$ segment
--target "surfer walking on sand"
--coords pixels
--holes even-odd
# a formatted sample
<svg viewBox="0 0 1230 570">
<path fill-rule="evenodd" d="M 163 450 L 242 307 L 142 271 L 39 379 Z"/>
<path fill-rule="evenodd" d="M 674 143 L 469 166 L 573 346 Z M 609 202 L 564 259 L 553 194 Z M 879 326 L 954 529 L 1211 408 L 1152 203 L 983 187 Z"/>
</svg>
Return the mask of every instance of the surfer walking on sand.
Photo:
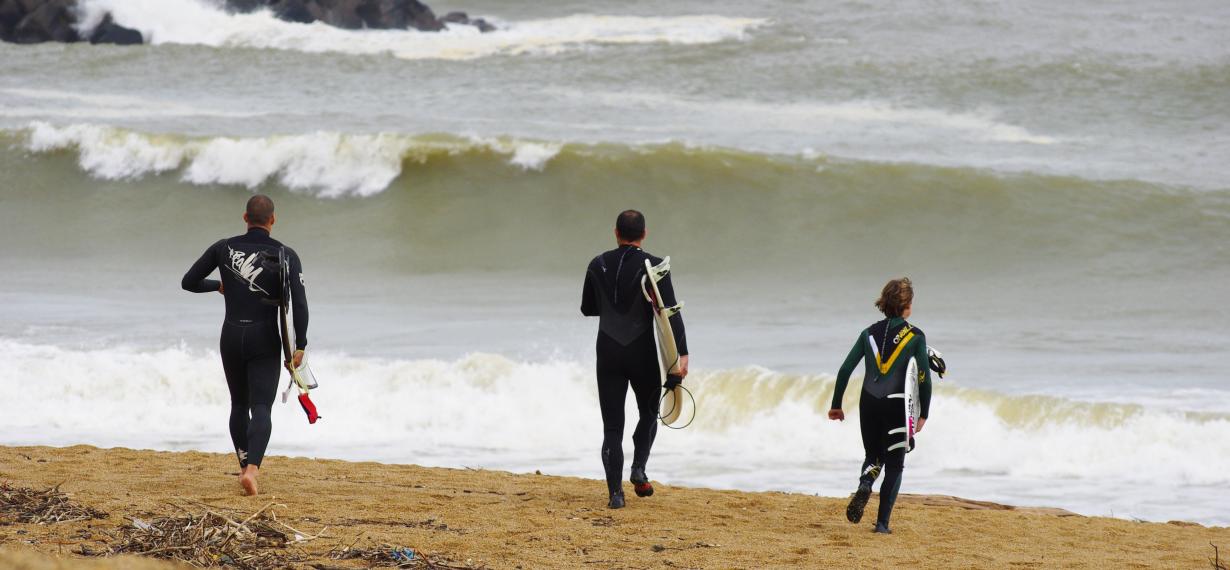
<svg viewBox="0 0 1230 570">
<path fill-rule="evenodd" d="M 676 314 L 670 318 L 680 359 L 677 376 L 672 375 L 663 387 L 654 333 L 652 309 L 641 289 L 642 277 L 646 276 L 645 261 L 657 266 L 662 260 L 644 251 L 641 246 L 646 234 L 645 218 L 640 211 L 628 210 L 619 214 L 614 228 L 618 246 L 595 257 L 588 266 L 583 288 L 581 310 L 583 315 L 600 317 L 596 345 L 596 374 L 604 434 L 601 452 L 608 487 L 610 508 L 621 508 L 625 505 L 622 488 L 624 411 L 627 389 L 631 384 L 640 417 L 633 433 L 634 450 L 630 478 L 637 496 L 646 497 L 653 494 L 653 488 L 646 473 L 646 466 L 657 429 L 659 401 L 664 387 L 669 390 L 682 381 L 688 371 L 688 353 L 682 315 Z M 669 306 L 677 304 L 671 279 L 668 275 L 658 282 L 663 301 Z"/>
<path fill-rule="evenodd" d="M 220 338 L 220 351 L 231 400 L 229 430 L 241 469 L 239 481 L 247 495 L 259 493 L 257 477 L 272 431 L 271 407 L 275 400 L 281 367 L 281 338 L 278 325 L 278 303 L 284 294 L 277 260 L 283 249 L 288 262 L 296 344 L 292 359 L 295 368 L 301 364 L 307 342 L 308 311 L 300 260 L 295 252 L 269 236 L 275 222 L 274 205 L 269 196 L 257 195 L 248 200 L 243 218 L 248 228 L 245 234 L 221 240 L 210 246 L 183 276 L 182 289 L 197 293 L 219 292 L 225 297 L 225 315 Z M 216 269 L 220 272 L 218 280 L 206 278 Z"/>
<path fill-rule="evenodd" d="M 909 278 L 892 279 L 884 286 L 875 306 L 887 317 L 861 331 L 839 371 L 828 417 L 833 420 L 845 420 L 842 399 L 850 377 L 860 360 L 866 365 L 859 405 L 861 434 L 865 453 L 857 489 L 847 508 L 847 519 L 854 523 L 860 522 L 874 482 L 882 470 L 885 476 L 880 488 L 879 503 L 875 532 L 890 534 L 889 521 L 900 486 L 907 447 L 913 445 L 912 441 L 901 442 L 910 434 L 890 433 L 905 426 L 902 400 L 888 397 L 904 392 L 909 359 L 913 355 L 920 371 L 918 395 L 921 413 L 914 431 L 921 432 L 928 416 L 931 392 L 931 381 L 926 340 L 922 330 L 905 321 L 911 315 L 914 292 Z"/>
</svg>

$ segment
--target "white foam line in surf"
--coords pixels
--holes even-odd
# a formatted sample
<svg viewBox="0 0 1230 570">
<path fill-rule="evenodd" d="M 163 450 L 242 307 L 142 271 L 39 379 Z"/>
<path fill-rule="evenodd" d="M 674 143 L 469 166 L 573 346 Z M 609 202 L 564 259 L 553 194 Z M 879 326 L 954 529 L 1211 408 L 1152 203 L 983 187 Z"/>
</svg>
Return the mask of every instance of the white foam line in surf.
<svg viewBox="0 0 1230 570">
<path fill-rule="evenodd" d="M 877 100 L 850 101 L 837 103 L 805 102 L 772 103 L 738 99 L 697 99 L 658 93 L 619 92 L 613 93 L 560 92 L 565 96 L 606 102 L 623 108 L 633 105 L 676 108 L 681 116 L 696 115 L 714 115 L 707 123 L 713 124 L 720 119 L 738 125 L 755 124 L 760 128 L 814 131 L 848 131 L 864 138 L 869 135 L 893 139 L 912 135 L 910 131 L 921 129 L 961 134 L 975 141 L 1040 145 L 1051 145 L 1060 142 L 1056 137 L 1033 134 L 1026 128 L 997 120 L 994 111 L 956 112 L 927 108 L 905 107 Z"/>
<path fill-rule="evenodd" d="M 248 118 L 267 114 L 262 112 L 250 112 L 230 111 L 190 106 L 156 99 L 100 93 L 82 93 L 43 89 L 7 88 L 0 90 L 2 94 L 26 100 L 19 104 L 0 105 L 0 117 L 23 118 L 118 119 L 160 117 L 206 117 Z"/>
<path fill-rule="evenodd" d="M 225 47 L 291 50 L 313 53 L 388 54 L 407 59 L 439 59 L 462 60 L 497 55 L 548 54 L 598 45 L 623 44 L 706 44 L 743 39 L 750 29 L 765 24 L 766 20 L 708 15 L 657 17 L 574 15 L 550 19 L 522 21 L 496 21 L 499 29 L 485 34 L 470 26 L 451 26 L 440 33 L 393 30 L 345 30 L 318 23 L 305 25 L 278 20 L 268 10 L 247 14 L 230 14 L 216 4 L 200 0 L 83 0 L 82 28 L 93 27 L 105 13 L 111 13 L 117 23 L 140 31 L 153 44 L 183 44 Z"/>
<path fill-rule="evenodd" d="M 38 121 L 29 125 L 26 149 L 38 153 L 76 149 L 80 167 L 95 177 L 110 180 L 133 179 L 147 175 L 182 170 L 181 180 L 196 185 L 225 184 L 253 188 L 273 180 L 291 189 L 307 191 L 329 198 L 350 195 L 369 196 L 383 191 L 402 171 L 403 162 L 408 159 L 424 160 L 432 153 L 457 153 L 478 148 L 508 156 L 508 163 L 524 170 L 542 171 L 563 145 L 503 139 L 433 140 L 398 134 L 347 134 L 328 132 L 266 137 L 218 137 L 199 139 L 138 133 L 104 125 L 84 124 L 57 126 Z"/>
</svg>

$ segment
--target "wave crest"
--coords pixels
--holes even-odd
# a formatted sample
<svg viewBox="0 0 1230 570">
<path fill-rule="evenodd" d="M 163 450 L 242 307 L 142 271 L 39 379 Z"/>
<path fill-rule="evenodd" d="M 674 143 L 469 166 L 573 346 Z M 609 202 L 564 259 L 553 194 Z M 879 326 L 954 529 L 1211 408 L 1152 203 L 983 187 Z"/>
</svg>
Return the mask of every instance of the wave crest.
<svg viewBox="0 0 1230 570">
<path fill-rule="evenodd" d="M 367 135 L 324 132 L 296 135 L 244 138 L 220 137 L 202 139 L 143 134 L 108 126 L 81 124 L 60 127 L 39 121 L 30 125 L 26 149 L 39 153 L 76 149 L 81 168 L 96 177 L 109 180 L 138 178 L 183 169 L 181 180 L 195 185 L 228 184 L 253 188 L 273 180 L 291 189 L 311 191 L 325 198 L 349 195 L 370 196 L 385 190 L 401 172 L 404 160 L 424 161 L 432 155 L 473 151 L 490 152 L 506 156 L 508 163 L 526 170 L 541 170 L 563 148 L 559 145 L 503 139 L 466 139 L 378 134 Z"/>
</svg>

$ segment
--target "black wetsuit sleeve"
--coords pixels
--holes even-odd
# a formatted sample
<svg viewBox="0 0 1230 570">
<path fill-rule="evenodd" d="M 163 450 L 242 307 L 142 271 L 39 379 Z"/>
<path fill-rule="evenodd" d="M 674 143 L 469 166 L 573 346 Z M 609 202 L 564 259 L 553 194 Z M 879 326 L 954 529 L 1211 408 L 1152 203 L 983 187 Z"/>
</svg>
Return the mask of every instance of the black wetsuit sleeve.
<svg viewBox="0 0 1230 570">
<path fill-rule="evenodd" d="M 844 361 L 838 373 L 833 397 L 831 405 L 831 409 L 841 409 L 843 397 L 851 375 L 858 364 L 865 356 L 865 346 L 866 342 L 864 339 L 866 331 L 862 331 L 859 335 Z"/>
<path fill-rule="evenodd" d="M 306 297 L 302 265 L 299 257 L 296 252 L 288 248 L 289 254 L 290 284 L 292 296 L 293 320 L 293 326 L 295 330 L 296 349 L 301 350 L 305 349 L 307 344 L 307 333 L 309 317 L 308 303 Z"/>
<path fill-rule="evenodd" d="M 184 290 L 196 293 L 218 292 L 220 287 L 220 281 L 206 278 L 218 267 L 215 251 L 219 242 L 210 246 L 190 268 L 183 277 L 181 285 Z"/>
<path fill-rule="evenodd" d="M 933 379 L 929 365 L 929 359 L 927 351 L 927 345 L 925 336 L 920 336 L 915 341 L 916 344 L 914 357 L 923 373 L 923 376 L 919 383 L 920 418 L 927 418 L 929 414 L 929 408 L 932 391 L 932 381 Z"/>
<path fill-rule="evenodd" d="M 680 356 L 686 356 L 689 354 L 686 340 L 686 332 L 684 322 L 681 313 L 677 313 L 669 318 L 676 344 L 677 350 Z M 668 307 L 672 307 L 678 304 L 673 287 L 671 274 L 667 274 L 658 284 L 660 292 L 663 298 L 663 306 Z"/>
<path fill-rule="evenodd" d="M 584 281 L 580 308 L 581 312 L 584 316 L 600 316 L 601 312 L 601 307 L 598 295 L 599 295 L 598 285 L 595 281 L 594 273 L 587 269 Z"/>
</svg>

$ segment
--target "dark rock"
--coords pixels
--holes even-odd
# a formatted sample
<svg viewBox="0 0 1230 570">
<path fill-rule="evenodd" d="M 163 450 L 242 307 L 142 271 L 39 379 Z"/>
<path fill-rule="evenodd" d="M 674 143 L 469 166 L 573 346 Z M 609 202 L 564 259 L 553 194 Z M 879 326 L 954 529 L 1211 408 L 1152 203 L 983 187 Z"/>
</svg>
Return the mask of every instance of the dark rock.
<svg viewBox="0 0 1230 570">
<path fill-rule="evenodd" d="M 226 5 L 228 10 L 235 13 L 250 13 L 262 9 L 269 8 L 270 0 L 227 0 Z"/>
<path fill-rule="evenodd" d="M 416 0 L 363 0 L 358 10 L 369 28 L 382 29 L 404 29 L 413 28 L 424 31 L 439 31 L 445 27 L 436 17 L 433 11 L 427 6 Z"/>
<path fill-rule="evenodd" d="M 395 29 L 407 27 L 408 21 L 400 14 L 395 12 L 393 2 L 374 1 L 361 1 L 356 4 L 355 11 L 356 15 L 360 17 L 366 27 L 377 29 Z"/>
<path fill-rule="evenodd" d="M 308 23 L 319 21 L 339 28 L 352 29 L 366 28 L 375 29 L 415 29 L 423 31 L 438 31 L 445 28 L 445 21 L 438 19 L 430 7 L 417 0 L 224 0 L 230 11 L 244 13 L 269 8 L 280 19 L 293 22 Z M 449 22 L 476 26 L 484 32 L 495 30 L 494 26 L 482 19 L 470 19 L 466 14 L 457 12 L 459 19 Z M 8 0 L 19 2 L 40 0 Z"/>
<path fill-rule="evenodd" d="M 405 0 L 407 5 L 414 9 L 410 9 L 410 26 L 421 31 L 439 31 L 445 29 L 445 25 L 437 19 L 432 10 L 416 0 Z"/>
<path fill-rule="evenodd" d="M 0 0 L 0 37 L 5 37 L 4 30 L 11 30 L 19 23 L 26 13 L 22 5 L 16 0 Z"/>
<path fill-rule="evenodd" d="M 107 13 L 102 22 L 90 33 L 89 42 L 93 44 L 138 45 L 145 43 L 141 32 L 116 24 L 113 20 L 111 15 Z"/>
<path fill-rule="evenodd" d="M 308 9 L 316 19 L 332 26 L 347 29 L 362 29 L 365 23 L 363 19 L 357 12 L 362 0 L 312 0 L 307 5 Z"/>
<path fill-rule="evenodd" d="M 75 22 L 74 12 L 75 0 L 45 0 L 36 9 L 29 12 L 17 25 L 12 32 L 12 41 L 19 43 L 37 43 L 49 41 L 68 43 L 76 42 L 81 40 L 74 26 Z"/>
<path fill-rule="evenodd" d="M 483 33 L 494 31 L 496 27 L 485 20 L 481 18 L 472 19 L 464 12 L 451 12 L 440 18 L 440 22 L 467 25 L 471 25 L 476 27 Z"/>
<path fill-rule="evenodd" d="M 45 3 L 45 0 L 16 0 L 16 2 L 20 7 L 23 14 L 29 14 Z"/>
<path fill-rule="evenodd" d="M 277 18 L 287 21 L 301 23 L 311 23 L 317 20 L 307 7 L 308 0 L 277 0 L 269 4 Z"/>
</svg>

